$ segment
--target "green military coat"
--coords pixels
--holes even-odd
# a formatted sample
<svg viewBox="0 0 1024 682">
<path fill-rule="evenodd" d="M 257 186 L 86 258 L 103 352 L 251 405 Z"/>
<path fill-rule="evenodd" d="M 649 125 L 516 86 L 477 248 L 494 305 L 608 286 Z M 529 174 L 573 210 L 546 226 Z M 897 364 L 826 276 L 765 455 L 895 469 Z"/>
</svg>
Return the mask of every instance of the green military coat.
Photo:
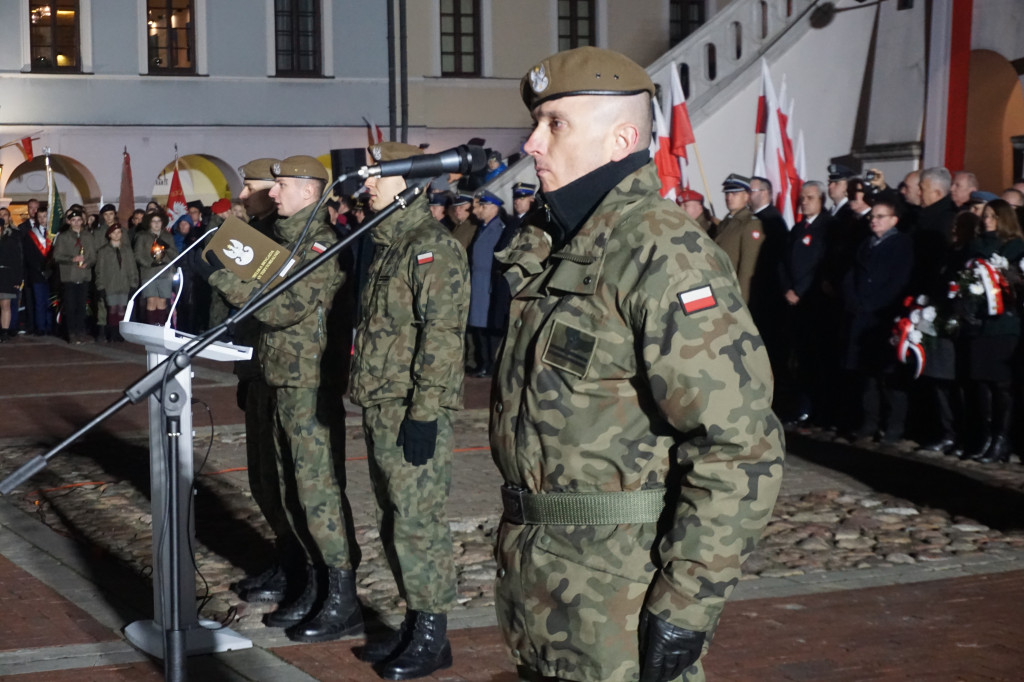
<svg viewBox="0 0 1024 682">
<path fill-rule="evenodd" d="M 120 245 L 117 249 L 109 242 L 98 250 L 96 264 L 96 288 L 108 294 L 132 294 L 140 285 L 139 272 L 131 247 L 127 239 L 123 238 Z M 120 259 L 117 257 L 120 251 Z"/>
<path fill-rule="evenodd" d="M 469 302 L 469 268 L 465 251 L 446 229 L 430 215 L 426 200 L 419 198 L 402 212 L 394 214 L 373 229 L 371 235 L 379 251 L 372 263 L 362 297 L 362 316 L 357 329 L 350 395 L 353 401 L 365 408 L 398 398 L 409 401 L 408 417 L 420 421 L 434 421 L 442 408 L 457 409 L 462 407 L 463 349 Z"/>
<path fill-rule="evenodd" d="M 84 229 L 77 235 L 70 228 L 56 236 L 53 248 L 53 259 L 59 266 L 60 278 L 62 283 L 85 283 L 91 281 L 93 268 L 96 261 L 96 250 L 88 231 Z M 72 262 L 72 258 L 79 255 L 85 256 L 81 267 L 78 263 Z"/>
<path fill-rule="evenodd" d="M 751 293 L 751 283 L 754 277 L 761 248 L 765 240 L 764 230 L 759 219 L 746 207 L 731 216 L 724 218 L 718 226 L 715 236 L 715 242 L 726 254 L 735 269 L 744 302 L 749 302 Z"/>
<path fill-rule="evenodd" d="M 740 568 L 770 517 L 782 476 L 785 437 L 771 406 L 773 384 L 767 352 L 744 304 L 730 263 L 708 236 L 673 203 L 662 199 L 653 162 L 613 187 L 567 246 L 551 254 L 548 236 L 528 224 L 509 248 L 498 254 L 513 293 L 509 326 L 495 379 L 491 419 L 492 455 L 506 482 L 536 494 L 665 489 L 661 522 L 613 525 L 518 525 L 503 519 L 497 543 L 496 605 L 500 627 L 516 661 L 544 675 L 576 680 L 636 680 L 639 674 L 637 628 L 642 608 L 680 627 L 710 633 L 740 575 Z"/>
</svg>

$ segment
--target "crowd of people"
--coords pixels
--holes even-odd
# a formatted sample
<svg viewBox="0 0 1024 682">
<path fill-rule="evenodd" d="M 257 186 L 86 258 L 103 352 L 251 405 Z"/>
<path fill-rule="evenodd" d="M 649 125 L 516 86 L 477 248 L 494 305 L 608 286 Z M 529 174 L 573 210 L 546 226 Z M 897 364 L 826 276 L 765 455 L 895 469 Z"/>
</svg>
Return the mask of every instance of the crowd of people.
<svg viewBox="0 0 1024 682">
<path fill-rule="evenodd" d="M 49 205 L 34 198 L 25 203 L 23 221 L 14 221 L 8 208 L 0 209 L 0 343 L 21 334 L 58 335 L 75 345 L 93 341 L 119 341 L 118 325 L 125 315 L 129 299 L 136 294 L 141 299 L 136 320 L 158 325 L 166 322 L 171 300 L 181 291 L 175 311 L 175 328 L 192 333 L 203 331 L 210 323 L 211 298 L 209 289 L 191 275 L 186 262 L 179 277 L 173 268 L 152 279 L 182 251 L 231 214 L 247 220 L 243 204 L 220 198 L 207 208 L 199 200 L 188 203 L 187 212 L 170 225 L 167 211 L 155 201 L 150 201 L 145 210 L 135 209 L 123 226 L 114 205 L 105 203 L 96 214 L 88 215 L 81 204 L 73 204 L 64 212 L 54 235 L 49 232 Z"/>
<path fill-rule="evenodd" d="M 826 181 L 808 181 L 801 187 L 797 224 L 788 225 L 772 201 L 772 185 L 766 178 L 731 175 L 722 183 L 728 213 L 720 222 L 711 217 L 699 192 L 679 188 L 677 202 L 712 235 L 733 262 L 743 293 L 769 351 L 777 383 L 775 406 L 790 425 L 814 424 L 850 441 L 872 439 L 891 446 L 909 438 L 928 450 L 987 463 L 1007 461 L 1021 434 L 1013 433 L 1012 406 L 1021 399 L 1023 356 L 1018 343 L 1021 332 L 1024 178 L 998 194 L 980 189 L 974 173 L 935 168 L 911 172 L 893 189 L 876 168 L 859 175 L 842 165 L 832 164 Z"/>
</svg>

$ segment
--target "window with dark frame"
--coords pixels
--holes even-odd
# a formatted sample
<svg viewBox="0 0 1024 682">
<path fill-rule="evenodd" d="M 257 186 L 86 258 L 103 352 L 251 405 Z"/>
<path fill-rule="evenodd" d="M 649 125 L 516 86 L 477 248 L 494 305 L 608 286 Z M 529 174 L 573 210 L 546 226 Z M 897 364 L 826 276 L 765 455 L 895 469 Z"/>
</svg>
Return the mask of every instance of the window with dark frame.
<svg viewBox="0 0 1024 682">
<path fill-rule="evenodd" d="M 594 0 L 558 0 L 558 42 L 560 51 L 585 46 L 592 46 L 596 44 L 596 26 Z"/>
<path fill-rule="evenodd" d="M 148 66 L 150 74 L 195 74 L 195 37 L 193 0 L 147 0 L 147 24 Z"/>
<path fill-rule="evenodd" d="M 480 45 L 480 15 L 479 0 L 441 0 L 440 7 L 441 75 L 452 77 L 468 77 L 479 76 L 481 72 Z"/>
<path fill-rule="evenodd" d="M 295 77 L 313 77 L 322 76 L 321 20 L 320 0 L 275 0 L 276 72 L 277 76 Z"/>
<path fill-rule="evenodd" d="M 706 13 L 705 0 L 670 0 L 669 6 L 670 14 L 669 18 L 670 44 L 675 45 L 691 34 L 706 22 Z"/>
<path fill-rule="evenodd" d="M 29 6 L 31 70 L 35 72 L 81 72 L 79 14 L 78 0 L 29 0 Z"/>
</svg>

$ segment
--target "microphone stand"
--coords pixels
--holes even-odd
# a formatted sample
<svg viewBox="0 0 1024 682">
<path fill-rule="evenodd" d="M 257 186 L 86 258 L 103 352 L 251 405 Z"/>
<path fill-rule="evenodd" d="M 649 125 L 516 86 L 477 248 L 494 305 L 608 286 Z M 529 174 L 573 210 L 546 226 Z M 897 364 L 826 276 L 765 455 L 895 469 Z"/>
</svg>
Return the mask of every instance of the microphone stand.
<svg viewBox="0 0 1024 682">
<path fill-rule="evenodd" d="M 257 312 L 328 260 L 335 257 L 358 237 L 398 210 L 404 209 L 423 192 L 426 181 L 412 183 L 378 214 L 293 273 L 279 285 L 268 291 L 265 284 L 250 301 L 219 325 L 198 336 L 155 366 L 140 379 L 125 389 L 123 396 L 82 427 L 42 455 L 36 455 L 0 482 L 0 495 L 6 495 L 47 466 L 49 460 L 96 426 L 129 404 L 136 404 L 154 394 L 159 395 L 165 414 L 165 445 L 169 486 L 168 515 L 172 522 L 169 526 L 170 575 L 171 585 L 170 614 L 164 634 L 164 679 L 173 682 L 185 682 L 187 678 L 185 633 L 181 628 L 181 605 L 176 594 L 180 577 L 181 565 L 177 555 L 179 551 L 177 458 L 183 393 L 182 387 L 172 378 L 191 365 L 192 359 L 240 321 Z M 326 189 L 310 218 L 307 229 L 334 186 L 348 176 L 342 175 Z"/>
</svg>

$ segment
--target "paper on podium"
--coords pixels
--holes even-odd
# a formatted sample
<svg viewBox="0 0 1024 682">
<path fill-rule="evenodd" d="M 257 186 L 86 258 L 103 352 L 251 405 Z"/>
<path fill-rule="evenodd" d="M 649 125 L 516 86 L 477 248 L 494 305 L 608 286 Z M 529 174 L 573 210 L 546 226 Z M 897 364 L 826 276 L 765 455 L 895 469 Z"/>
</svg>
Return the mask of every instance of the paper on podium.
<svg viewBox="0 0 1024 682">
<path fill-rule="evenodd" d="M 214 252 L 226 268 L 243 280 L 255 279 L 265 283 L 279 271 L 288 255 L 289 250 L 238 218 L 230 215 L 213 236 L 203 252 L 204 260 L 208 252 Z M 271 287 L 281 282 L 296 262 L 292 259 L 284 273 L 271 283 Z"/>
</svg>

